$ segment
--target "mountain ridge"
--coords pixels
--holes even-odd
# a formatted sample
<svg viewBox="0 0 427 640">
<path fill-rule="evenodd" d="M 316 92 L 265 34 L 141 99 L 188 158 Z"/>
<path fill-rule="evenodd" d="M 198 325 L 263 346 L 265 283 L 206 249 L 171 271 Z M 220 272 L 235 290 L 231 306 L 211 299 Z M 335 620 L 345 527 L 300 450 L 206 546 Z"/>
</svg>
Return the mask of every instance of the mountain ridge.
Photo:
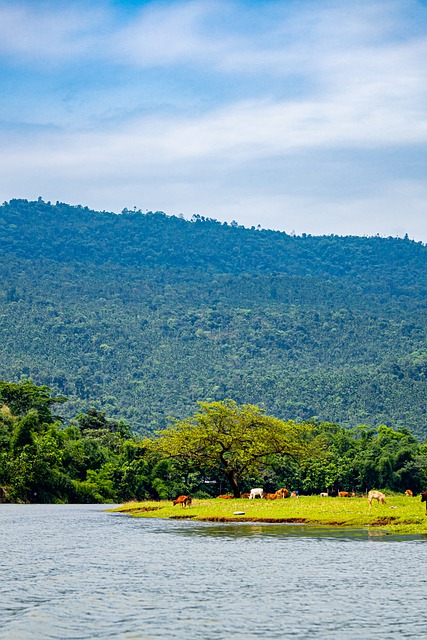
<svg viewBox="0 0 427 640">
<path fill-rule="evenodd" d="M 347 236 L 292 236 L 284 232 L 242 227 L 196 216 L 192 221 L 158 212 L 93 212 L 86 207 L 15 199 L 0 208 L 0 227 L 3 289 L 0 296 L 3 313 L 0 320 L 0 377 L 17 379 L 27 376 L 69 396 L 68 412 L 94 405 L 114 416 L 126 417 L 134 427 L 149 431 L 166 425 L 169 415 L 182 416 L 192 412 L 196 401 L 229 398 L 260 405 L 284 418 L 306 419 L 312 416 L 350 426 L 362 423 L 408 426 L 422 438 L 427 432 L 425 385 L 427 370 L 426 330 L 427 246 L 409 239 Z"/>
</svg>

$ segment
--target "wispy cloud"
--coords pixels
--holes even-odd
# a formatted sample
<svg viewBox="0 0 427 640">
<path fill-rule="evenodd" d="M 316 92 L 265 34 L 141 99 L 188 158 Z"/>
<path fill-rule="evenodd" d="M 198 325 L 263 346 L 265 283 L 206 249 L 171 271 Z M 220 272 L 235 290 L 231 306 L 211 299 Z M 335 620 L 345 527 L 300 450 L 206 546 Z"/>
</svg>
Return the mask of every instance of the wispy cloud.
<svg viewBox="0 0 427 640">
<path fill-rule="evenodd" d="M 268 225 L 290 230 L 286 212 L 292 209 L 307 231 L 356 232 L 355 218 L 388 234 L 402 225 L 383 214 L 398 216 L 404 202 L 416 213 L 404 217 L 418 235 L 427 240 L 427 222 L 418 222 L 427 174 L 407 158 L 423 156 L 427 142 L 427 8 L 415 1 L 361 0 L 350 5 L 338 1 L 285 3 L 271 2 L 256 3 L 246 0 L 231 2 L 146 2 L 125 12 L 107 2 L 0 2 L 0 73 L 8 88 L 9 103 L 0 108 L 4 131 L 0 165 L 7 187 L 2 199 L 31 193 L 117 210 L 128 204 L 190 214 L 195 211 L 220 218 L 230 216 L 254 224 L 263 201 L 270 214 Z M 347 178 L 351 173 L 364 175 L 357 188 Z"/>
<path fill-rule="evenodd" d="M 49 66 L 60 66 L 71 60 L 79 60 L 86 55 L 93 56 L 98 46 L 106 40 L 106 34 L 99 36 L 99 29 L 107 31 L 109 24 L 109 13 L 101 8 L 92 8 L 86 4 L 71 3 L 34 2 L 1 0 L 0 5 L 0 56 L 11 63 L 38 67 L 41 64 Z"/>
<path fill-rule="evenodd" d="M 209 21 L 217 10 L 226 11 L 224 3 L 184 2 L 172 5 L 162 4 L 149 4 L 138 14 L 131 24 L 127 25 L 116 32 L 110 51 L 112 58 L 123 64 L 133 64 L 141 67 L 188 63 L 195 64 L 202 64 L 211 63 L 227 54 L 228 46 L 221 38 L 209 36 Z"/>
</svg>

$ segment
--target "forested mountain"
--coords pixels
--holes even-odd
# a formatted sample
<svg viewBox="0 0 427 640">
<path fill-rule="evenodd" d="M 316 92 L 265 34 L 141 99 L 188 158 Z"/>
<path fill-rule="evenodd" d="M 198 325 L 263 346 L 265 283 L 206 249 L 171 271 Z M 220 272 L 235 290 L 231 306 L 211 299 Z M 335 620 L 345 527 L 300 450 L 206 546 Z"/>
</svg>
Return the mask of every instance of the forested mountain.
<svg viewBox="0 0 427 640">
<path fill-rule="evenodd" d="M 191 221 L 157 212 L 124 211 L 121 215 L 91 211 L 85 207 L 39 201 L 14 200 L 0 207 L 0 248 L 2 283 L 0 294 L 0 378 L 12 381 L 28 378 L 70 398 L 60 409 L 68 417 L 93 406 L 146 432 L 165 426 L 169 415 L 180 417 L 193 413 L 196 400 L 212 401 L 227 398 L 264 407 L 270 413 L 284 419 L 316 418 L 350 427 L 358 424 L 406 426 L 423 439 L 427 434 L 427 350 L 426 339 L 427 247 L 408 238 L 297 236 L 196 217 Z"/>
</svg>

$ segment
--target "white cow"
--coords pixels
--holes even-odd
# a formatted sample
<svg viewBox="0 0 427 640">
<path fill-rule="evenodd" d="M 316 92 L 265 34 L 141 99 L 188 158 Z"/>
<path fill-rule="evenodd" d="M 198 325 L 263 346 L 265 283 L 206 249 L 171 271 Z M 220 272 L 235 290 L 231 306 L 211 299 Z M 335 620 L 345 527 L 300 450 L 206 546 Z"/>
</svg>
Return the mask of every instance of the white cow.
<svg viewBox="0 0 427 640">
<path fill-rule="evenodd" d="M 251 488 L 249 499 L 256 499 L 257 497 L 262 498 L 263 498 L 264 494 L 263 488 L 253 488 L 252 490 Z"/>
<path fill-rule="evenodd" d="M 378 501 L 378 505 L 380 503 L 385 504 L 386 502 L 384 493 L 375 490 L 371 490 L 368 494 L 369 505 L 372 506 L 372 502 L 374 498 Z"/>
</svg>

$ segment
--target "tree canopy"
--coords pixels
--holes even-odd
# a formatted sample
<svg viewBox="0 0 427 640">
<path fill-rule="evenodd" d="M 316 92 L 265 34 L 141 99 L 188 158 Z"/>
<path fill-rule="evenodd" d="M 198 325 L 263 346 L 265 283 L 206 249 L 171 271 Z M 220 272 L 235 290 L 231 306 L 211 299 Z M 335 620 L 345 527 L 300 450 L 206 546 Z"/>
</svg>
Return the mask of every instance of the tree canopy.
<svg viewBox="0 0 427 640">
<path fill-rule="evenodd" d="M 34 384 L 32 380 L 25 380 L 20 383 L 12 383 L 0 380 L 0 403 L 6 405 L 10 410 L 12 414 L 22 417 L 31 409 L 37 410 L 40 419 L 48 423 L 53 422 L 59 416 L 53 416 L 51 410 L 53 405 L 59 403 L 63 403 L 68 399 L 64 396 L 56 397 L 52 396 L 50 388 L 44 385 L 40 386 Z"/>
<path fill-rule="evenodd" d="M 134 499 L 171 499 L 182 493 L 201 498 L 215 497 L 226 484 L 236 495 L 239 490 L 247 491 L 254 486 L 263 486 L 269 493 L 284 485 L 307 494 L 328 490 L 332 493 L 338 490 L 365 491 L 373 487 L 396 491 L 408 489 L 418 492 L 427 485 L 427 444 L 420 444 L 408 429 L 382 425 L 375 429 L 362 424 L 350 431 L 334 423 L 283 421 L 269 415 L 255 405 L 240 405 L 231 400 L 212 403 L 200 403 L 196 412 L 185 420 L 176 420 L 156 437 L 145 439 L 131 431 L 126 423 L 111 419 L 93 408 L 69 421 L 55 420 L 49 407 L 54 397 L 47 387 L 38 387 L 29 381 L 14 383 L 0 381 L 3 399 L 16 397 L 30 389 L 27 410 L 19 403 L 12 409 L 6 404 L 0 404 L 0 502 L 121 502 Z M 40 411 L 40 394 L 45 403 Z"/>
<path fill-rule="evenodd" d="M 263 410 L 253 405 L 238 405 L 233 399 L 220 402 L 199 402 L 199 411 L 186 420 L 175 420 L 171 427 L 160 432 L 158 439 L 154 441 L 154 449 L 162 454 L 187 461 L 196 467 L 207 471 L 216 470 L 226 477 L 236 497 L 240 497 L 240 484 L 242 479 L 255 473 L 273 456 L 288 456 L 295 462 L 303 461 L 313 454 L 315 447 L 320 454 L 319 439 L 315 438 L 311 425 L 292 421 L 283 421 L 265 414 Z"/>
<path fill-rule="evenodd" d="M 421 438 L 427 434 L 426 388 L 427 376 L 426 334 L 427 246 L 407 239 L 374 237 L 298 236 L 261 229 L 248 229 L 198 217 L 190 221 L 160 213 L 125 212 L 120 214 L 90 211 L 87 207 L 16 200 L 0 205 L 0 377 L 16 382 L 28 378 L 69 399 L 55 410 L 67 420 L 93 407 L 116 421 L 121 419 L 147 434 L 167 426 L 169 414 L 179 419 L 193 413 L 196 400 L 212 402 L 234 397 L 235 401 L 265 407 L 266 412 L 286 420 L 308 421 L 312 417 L 351 428 L 361 423 L 372 426 L 408 427 Z"/>
</svg>

